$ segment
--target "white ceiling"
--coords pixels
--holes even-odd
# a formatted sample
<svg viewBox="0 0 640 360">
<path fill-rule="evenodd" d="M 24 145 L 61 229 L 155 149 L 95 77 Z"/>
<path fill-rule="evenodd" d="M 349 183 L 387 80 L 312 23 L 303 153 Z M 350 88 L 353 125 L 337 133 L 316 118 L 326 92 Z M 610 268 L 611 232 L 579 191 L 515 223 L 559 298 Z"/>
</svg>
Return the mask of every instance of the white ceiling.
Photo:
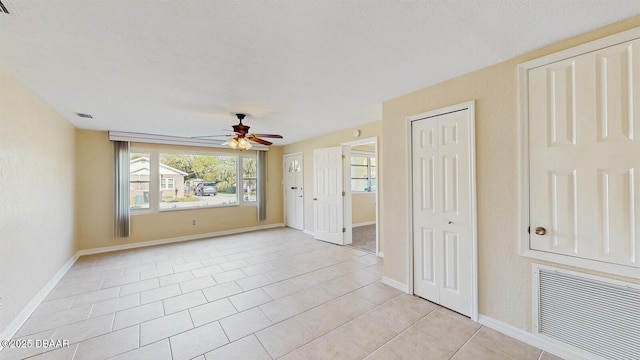
<svg viewBox="0 0 640 360">
<path fill-rule="evenodd" d="M 8 8 L 12 15 L 0 14 L 0 66 L 36 93 L 78 128 L 184 136 L 219 134 L 237 122 L 231 113 L 245 112 L 251 115 L 245 122 L 256 133 L 282 133 L 286 139 L 274 143 L 285 144 L 381 119 L 381 102 L 516 56 L 555 42 L 640 13 L 640 0 L 422 0 L 410 1 L 388 0 L 233 0 L 147 1 L 119 0 L 1 0 Z M 94 119 L 79 118 L 75 112 L 92 114 Z"/>
</svg>

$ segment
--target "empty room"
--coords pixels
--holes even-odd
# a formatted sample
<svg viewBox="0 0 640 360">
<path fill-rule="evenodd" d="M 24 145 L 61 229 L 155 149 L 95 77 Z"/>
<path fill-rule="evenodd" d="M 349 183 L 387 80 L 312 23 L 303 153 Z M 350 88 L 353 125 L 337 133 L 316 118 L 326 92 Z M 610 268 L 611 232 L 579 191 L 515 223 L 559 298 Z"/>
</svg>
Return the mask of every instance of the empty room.
<svg viewBox="0 0 640 360">
<path fill-rule="evenodd" d="M 0 0 L 0 360 L 89 359 L 453 359 L 522 360 L 640 359 L 640 178 L 640 145 L 635 135 L 640 127 L 640 2 L 624 0 L 403 1 L 381 0 L 290 1 L 286 0 L 209 1 L 52 1 Z"/>
</svg>

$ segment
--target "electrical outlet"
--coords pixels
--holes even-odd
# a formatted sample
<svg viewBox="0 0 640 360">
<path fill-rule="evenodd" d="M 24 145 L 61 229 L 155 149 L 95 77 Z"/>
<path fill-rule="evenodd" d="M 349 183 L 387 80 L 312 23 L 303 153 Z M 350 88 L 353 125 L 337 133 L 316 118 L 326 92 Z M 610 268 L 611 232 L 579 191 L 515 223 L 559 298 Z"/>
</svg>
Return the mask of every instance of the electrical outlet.
<svg viewBox="0 0 640 360">
<path fill-rule="evenodd" d="M 193 220 L 192 224 L 195 225 L 196 225 L 196 220 Z"/>
</svg>

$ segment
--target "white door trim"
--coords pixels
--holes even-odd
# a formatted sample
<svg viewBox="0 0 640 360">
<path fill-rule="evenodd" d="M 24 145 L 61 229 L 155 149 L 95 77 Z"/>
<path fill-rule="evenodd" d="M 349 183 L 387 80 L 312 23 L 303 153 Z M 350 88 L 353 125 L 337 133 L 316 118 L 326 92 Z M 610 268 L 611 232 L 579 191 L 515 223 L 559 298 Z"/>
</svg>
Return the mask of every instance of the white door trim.
<svg viewBox="0 0 640 360">
<path fill-rule="evenodd" d="M 410 294 L 414 294 L 414 289 L 413 232 L 413 220 L 411 215 L 413 211 L 412 204 L 413 200 L 412 172 L 413 170 L 411 123 L 415 121 L 438 116 L 449 113 L 468 109 L 470 113 L 469 142 L 470 156 L 471 192 L 470 196 L 471 208 L 470 231 L 472 243 L 472 268 L 471 311 L 470 318 L 474 321 L 478 322 L 478 268 L 477 239 L 477 215 L 476 192 L 475 149 L 475 101 L 470 101 L 422 113 L 407 117 L 405 127 L 406 127 L 407 175 L 407 208 L 409 216 L 407 216 L 408 221 L 407 226 L 407 261 L 408 265 L 407 270 L 408 277 L 407 286 Z"/>
<path fill-rule="evenodd" d="M 343 244 L 345 245 L 352 244 L 353 239 L 352 234 L 353 229 L 352 218 L 353 209 L 352 202 L 351 179 L 351 147 L 347 145 L 342 145 L 343 167 L 342 177 L 343 187 L 343 226 L 345 230 L 343 236 Z"/>
<path fill-rule="evenodd" d="M 304 157 L 303 152 L 294 152 L 296 153 L 291 153 L 283 155 L 283 180 L 282 182 L 284 207 L 284 221 L 285 227 L 287 223 L 287 213 L 286 182 L 287 168 L 286 169 L 287 160 L 286 162 L 287 157 L 294 156 L 300 156 L 301 160 L 302 173 L 303 179 L 304 184 L 304 163 L 303 165 Z M 304 196 L 303 198 L 303 205 L 300 211 L 302 219 L 302 229 L 297 230 L 304 230 Z M 304 194 L 304 188 L 303 191 Z"/>
<path fill-rule="evenodd" d="M 375 205 L 376 203 L 375 212 L 376 238 L 376 256 L 383 257 L 379 247 L 380 234 L 379 207 L 379 195 L 383 185 L 381 181 L 381 171 L 382 167 L 380 163 L 380 159 L 378 155 L 378 136 L 366 138 L 343 143 L 340 145 L 350 147 L 374 143 L 374 149 L 377 165 L 377 180 L 375 198 Z M 352 200 L 350 196 L 347 196 L 344 203 L 349 202 L 350 209 Z M 350 171 L 343 173 L 345 180 L 345 185 L 348 176 L 350 176 Z M 347 231 L 352 231 L 353 224 L 351 224 L 351 230 L 347 227 Z M 350 219 L 348 223 L 352 223 Z M 345 210 L 348 208 L 345 205 Z"/>
</svg>

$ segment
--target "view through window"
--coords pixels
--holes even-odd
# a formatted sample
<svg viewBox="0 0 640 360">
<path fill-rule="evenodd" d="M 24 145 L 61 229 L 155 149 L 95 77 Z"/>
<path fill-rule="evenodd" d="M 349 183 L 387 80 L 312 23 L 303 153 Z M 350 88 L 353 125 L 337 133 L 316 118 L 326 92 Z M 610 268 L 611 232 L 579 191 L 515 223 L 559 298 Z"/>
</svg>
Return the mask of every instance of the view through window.
<svg viewBox="0 0 640 360">
<path fill-rule="evenodd" d="M 353 153 L 351 159 L 351 182 L 352 192 L 376 192 L 376 159 L 374 154 L 360 154 Z"/>
<path fill-rule="evenodd" d="M 131 153 L 130 156 L 130 203 L 131 209 L 149 209 L 150 169 L 150 165 L 149 154 L 137 153 Z"/>
<path fill-rule="evenodd" d="M 158 210 L 164 210 L 235 205 L 242 203 L 256 202 L 257 180 L 256 156 L 213 155 L 174 153 L 156 153 L 157 163 L 153 165 L 150 154 L 131 152 L 130 169 L 131 209 L 152 209 L 150 192 L 155 188 L 158 195 Z M 158 177 L 157 183 L 150 178 L 157 173 Z"/>
</svg>

